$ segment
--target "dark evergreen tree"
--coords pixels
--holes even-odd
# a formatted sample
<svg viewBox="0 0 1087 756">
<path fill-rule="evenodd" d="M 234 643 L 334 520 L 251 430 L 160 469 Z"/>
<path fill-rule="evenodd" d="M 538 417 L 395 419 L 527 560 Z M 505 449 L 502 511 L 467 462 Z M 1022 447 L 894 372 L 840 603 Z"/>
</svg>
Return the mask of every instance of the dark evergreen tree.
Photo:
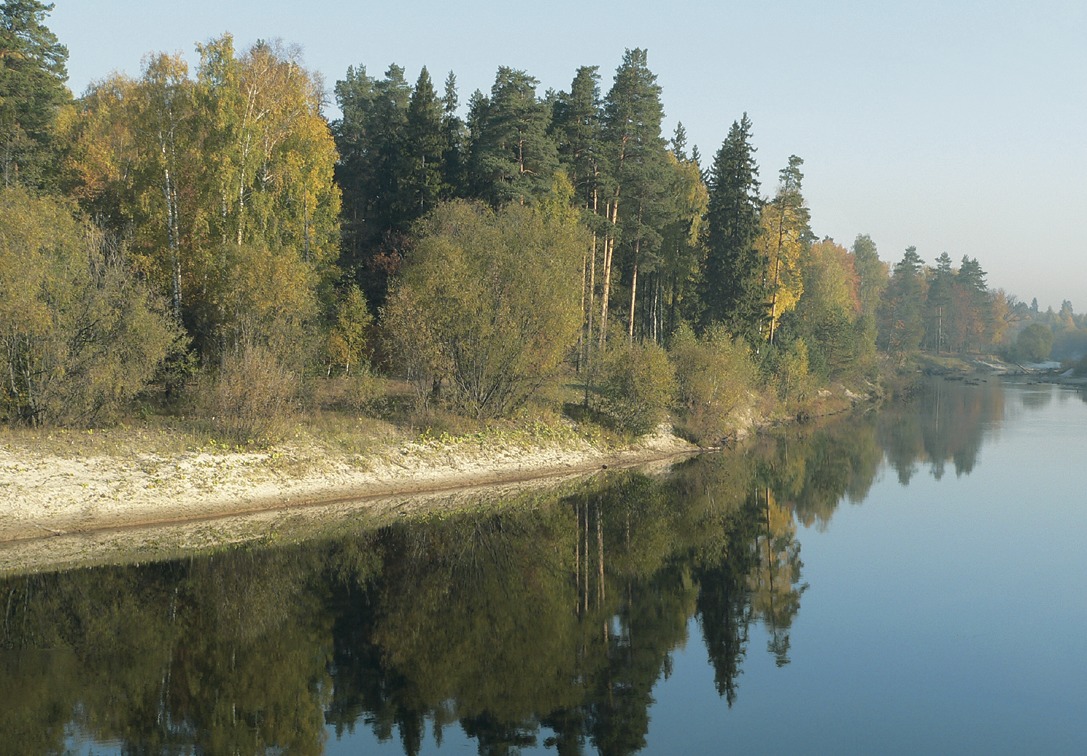
<svg viewBox="0 0 1087 756">
<path fill-rule="evenodd" d="M 373 79 L 367 75 L 365 66 L 351 67 L 347 71 L 344 79 L 336 82 L 334 94 L 343 116 L 331 125 L 340 157 L 336 169 L 335 179 L 342 191 L 342 240 L 341 259 L 349 268 L 360 264 L 370 240 L 372 194 L 376 179 L 372 143 L 368 130 L 372 126 L 370 115 L 375 95 Z"/>
<path fill-rule="evenodd" d="M 602 183 L 601 148 L 601 108 L 598 66 L 584 66 L 579 68 L 571 85 L 570 94 L 560 93 L 555 104 L 552 127 L 552 132 L 556 140 L 560 161 L 574 187 L 578 203 L 584 208 L 597 212 L 600 202 L 600 191 Z"/>
<path fill-rule="evenodd" d="M 71 99 L 66 83 L 68 50 L 45 25 L 45 18 L 54 6 L 33 0 L 4 0 L 0 5 L 0 178 L 5 186 L 17 183 L 35 187 L 48 186 L 55 181 L 57 150 L 54 128 L 59 108 Z"/>
<path fill-rule="evenodd" d="M 513 201 L 525 203 L 541 198 L 549 192 L 558 163 L 557 149 L 554 141 L 548 133 L 552 110 L 536 96 L 537 80 L 524 72 L 506 67 L 500 67 L 489 97 L 473 100 L 470 122 L 472 146 L 469 162 L 470 182 L 474 195 L 496 206 Z"/>
<path fill-rule="evenodd" d="M 384 79 L 375 82 L 374 93 L 367 131 L 370 142 L 370 157 L 375 168 L 373 178 L 373 224 L 380 230 L 405 231 L 412 217 L 405 215 L 403 198 L 410 164 L 405 158 L 405 147 L 407 140 L 407 115 L 412 89 L 405 78 L 403 68 L 393 63 L 386 72 Z"/>
<path fill-rule="evenodd" d="M 925 334 L 923 344 L 925 348 L 938 353 L 949 348 L 949 326 L 953 319 L 952 306 L 952 299 L 954 291 L 955 273 L 952 268 L 952 260 L 945 251 L 936 261 L 936 267 L 930 273 L 925 309 Z"/>
<path fill-rule="evenodd" d="M 399 194 L 402 205 L 398 214 L 406 220 L 420 217 L 431 210 L 443 196 L 448 196 L 443 179 L 444 160 L 447 152 L 447 133 L 443 126 L 443 107 L 433 87 L 428 71 L 424 66 L 410 98 L 406 118 L 403 157 L 407 164 L 402 186 Z"/>
<path fill-rule="evenodd" d="M 404 69 L 394 64 L 390 66 L 383 80 L 375 80 L 367 75 L 364 67 L 349 68 L 345 79 L 337 82 L 334 91 L 343 115 L 332 126 L 340 158 L 335 177 L 342 191 L 342 233 L 341 266 L 354 275 L 371 307 L 379 307 L 385 300 L 388 278 L 399 270 L 403 235 L 408 225 L 417 215 L 410 193 L 410 160 L 406 157 L 407 113 L 413 90 L 404 79 Z"/>
<path fill-rule="evenodd" d="M 442 127 L 444 135 L 443 176 L 444 199 L 464 196 L 464 191 L 468 138 L 466 126 L 463 120 L 457 115 L 459 96 L 457 91 L 455 74 L 450 70 L 445 82 L 442 100 Z"/>
<path fill-rule="evenodd" d="M 759 233 L 762 208 L 758 170 L 751 141 L 751 122 L 745 112 L 739 122 L 734 122 L 714 161 L 708 180 L 709 202 L 705 231 L 707 249 L 702 275 L 703 328 L 715 323 L 723 324 L 733 335 L 757 343 L 766 317 L 766 312 L 762 286 L 765 275 L 765 261 L 755 250 L 755 240 Z"/>
</svg>

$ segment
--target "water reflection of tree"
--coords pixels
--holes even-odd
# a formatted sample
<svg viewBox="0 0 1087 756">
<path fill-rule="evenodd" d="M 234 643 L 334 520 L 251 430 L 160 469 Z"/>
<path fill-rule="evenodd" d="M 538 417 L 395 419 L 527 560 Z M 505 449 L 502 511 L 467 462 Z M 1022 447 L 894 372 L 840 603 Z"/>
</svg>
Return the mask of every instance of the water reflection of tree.
<svg viewBox="0 0 1087 756">
<path fill-rule="evenodd" d="M 48 699 L 30 703 L 21 697 L 0 709 L 0 729 L 15 753 L 63 752 L 63 730 L 38 728 L 49 744 L 30 740 L 25 747 L 7 734 L 33 730 L 63 712 L 67 722 L 101 740 L 124 742 L 126 752 L 165 753 L 197 751 L 211 753 L 257 753 L 276 747 L 300 753 L 321 752 L 323 692 L 326 688 L 327 615 L 312 611 L 314 593 L 297 579 L 313 575 L 293 554 L 270 552 L 237 554 L 228 565 L 212 565 L 206 560 L 152 566 L 139 569 L 111 568 L 14 579 L 2 584 L 8 600 L 0 646 L 19 653 L 4 658 L 17 660 L 1 688 L 14 692 L 33 687 L 43 670 L 20 660 L 40 654 L 61 661 L 49 665 Z"/>
<path fill-rule="evenodd" d="M 555 496 L 534 495 L 520 500 L 299 546 L 246 550 L 138 569 L 111 568 L 0 581 L 6 606 L 0 644 L 11 650 L 55 649 L 48 657 L 5 657 L 5 679 L 30 692 L 0 707 L 0 732 L 23 733 L 27 753 L 62 749 L 65 724 L 72 722 L 98 739 L 124 742 L 126 752 L 321 752 L 326 724 L 341 735 L 366 726 L 381 740 L 399 739 L 404 753 L 418 753 L 429 729 L 440 742 L 447 727 L 460 727 L 484 753 L 504 753 L 541 742 L 563 753 L 633 753 L 645 747 L 654 686 L 671 671 L 672 653 L 686 643 L 690 618 L 697 617 L 721 696 L 734 704 L 753 623 L 765 624 L 777 662 L 787 661 L 789 634 L 803 590 L 794 513 L 801 521 L 826 523 L 839 499 L 866 491 L 874 471 L 873 424 L 866 420 L 851 431 L 809 427 L 735 453 L 701 457 L 660 480 L 637 473 L 613 473 Z"/>
<path fill-rule="evenodd" d="M 799 543 L 796 539 L 796 527 L 791 511 L 777 503 L 773 493 L 768 486 L 754 492 L 756 504 L 764 515 L 761 531 L 754 542 L 755 567 L 748 575 L 747 581 L 752 598 L 752 613 L 763 621 L 770 633 L 769 650 L 774 656 L 778 666 L 788 665 L 789 636 L 792 620 L 799 610 L 800 598 L 807 585 L 799 585 L 801 567 Z M 763 502 L 759 506 L 760 495 Z"/>
<path fill-rule="evenodd" d="M 996 381 L 972 385 L 939 379 L 924 382 L 913 402 L 890 406 L 878 415 L 879 440 L 885 451 L 888 462 L 897 473 L 900 483 L 907 485 L 919 466 L 926 463 L 934 477 L 939 479 L 944 475 L 947 463 L 951 462 L 957 475 L 969 474 L 975 466 L 987 432 L 998 425 L 1004 416 L 1004 394 L 1001 385 Z"/>
</svg>

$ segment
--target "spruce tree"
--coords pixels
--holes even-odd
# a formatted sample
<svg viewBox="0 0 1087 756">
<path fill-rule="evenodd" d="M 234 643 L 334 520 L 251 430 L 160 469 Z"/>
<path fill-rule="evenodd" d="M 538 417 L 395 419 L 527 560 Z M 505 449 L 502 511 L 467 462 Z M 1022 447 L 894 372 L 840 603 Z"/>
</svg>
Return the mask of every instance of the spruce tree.
<svg viewBox="0 0 1087 756">
<path fill-rule="evenodd" d="M 443 183 L 443 169 L 447 143 L 443 123 L 443 107 L 435 91 L 427 69 L 423 67 L 410 99 L 406 117 L 403 156 L 406 163 L 403 184 L 400 188 L 400 203 L 399 214 L 406 219 L 418 218 L 430 211 L 446 193 Z"/>
<path fill-rule="evenodd" d="M 755 240 L 759 233 L 762 204 L 759 194 L 758 168 L 754 156 L 756 149 L 751 143 L 751 122 L 745 112 L 739 122 L 734 122 L 709 171 L 709 203 L 705 229 L 707 253 L 703 266 L 701 294 L 703 306 L 702 328 L 721 323 L 734 337 L 743 337 L 752 343 L 757 343 L 766 314 L 762 285 L 765 275 L 765 261 L 756 253 Z"/>
<path fill-rule="evenodd" d="M 467 130 L 464 122 L 457 114 L 459 99 L 455 75 L 451 70 L 446 78 L 442 100 L 442 127 L 444 135 L 444 147 L 442 172 L 443 178 L 444 200 L 465 195 L 467 147 Z"/>
</svg>

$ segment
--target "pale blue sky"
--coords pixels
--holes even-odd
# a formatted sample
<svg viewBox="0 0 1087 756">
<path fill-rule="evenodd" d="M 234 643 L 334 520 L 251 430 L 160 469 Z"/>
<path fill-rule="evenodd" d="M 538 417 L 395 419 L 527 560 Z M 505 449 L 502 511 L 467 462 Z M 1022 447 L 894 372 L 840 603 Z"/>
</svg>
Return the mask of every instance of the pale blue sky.
<svg viewBox="0 0 1087 756">
<path fill-rule="evenodd" d="M 240 49 L 263 37 L 301 45 L 308 68 L 322 73 L 329 91 L 350 65 L 365 65 L 370 75 L 381 75 L 392 61 L 403 66 L 412 83 L 424 64 L 439 85 L 450 69 L 456 74 L 463 104 L 475 88 L 488 91 L 500 64 L 526 70 L 546 88 L 567 89 L 578 65 L 599 65 L 605 93 L 626 48 L 644 47 L 663 90 L 667 136 L 680 119 L 708 165 L 732 122 L 746 111 L 752 119 L 764 194 L 774 192 L 778 171 L 794 153 L 804 158 L 805 189 L 815 233 L 850 245 L 858 232 L 872 235 L 884 260 L 895 262 L 910 244 L 930 263 L 944 250 L 957 262 L 965 255 L 979 259 L 991 286 L 1056 309 L 1067 297 L 1079 312 L 1087 311 L 1087 6 L 1084 0 L 981 1 L 783 0 L 776 2 L 601 3 L 462 0 L 455 2 L 312 0 L 171 0 L 59 0 L 48 24 L 69 48 L 70 85 L 75 93 L 115 70 L 137 75 L 145 52 L 181 51 L 194 61 L 193 45 L 230 31 Z"/>
</svg>

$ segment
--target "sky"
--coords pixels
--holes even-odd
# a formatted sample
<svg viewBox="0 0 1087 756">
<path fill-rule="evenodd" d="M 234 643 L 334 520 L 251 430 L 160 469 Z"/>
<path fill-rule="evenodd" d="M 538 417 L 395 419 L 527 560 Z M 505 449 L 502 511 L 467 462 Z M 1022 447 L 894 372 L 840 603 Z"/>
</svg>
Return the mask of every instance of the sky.
<svg viewBox="0 0 1087 756">
<path fill-rule="evenodd" d="M 793 153 L 804 159 L 804 190 L 815 234 L 849 246 L 859 233 L 873 237 L 882 259 L 894 264 L 910 245 L 930 264 L 944 251 L 957 263 L 965 256 L 978 259 L 991 287 L 1056 310 L 1067 298 L 1079 314 L 1087 309 L 1087 3 L 1082 0 L 799 0 L 593 3 L 460 0 L 455 2 L 315 0 L 56 0 L 47 24 L 69 48 L 69 85 L 76 95 L 114 71 L 138 77 L 143 56 L 156 52 L 181 52 L 195 65 L 195 45 L 230 32 L 239 51 L 262 38 L 300 45 L 306 67 L 322 75 L 329 94 L 328 117 L 338 116 L 331 90 L 351 65 L 379 78 L 392 62 L 404 67 L 411 83 L 425 65 L 439 88 L 449 70 L 455 73 L 462 105 L 476 89 L 488 93 L 499 65 L 523 70 L 540 81 L 539 92 L 568 89 L 578 66 L 598 65 L 605 94 L 627 48 L 644 48 L 662 90 L 667 138 L 681 121 L 707 168 L 734 120 L 749 114 L 764 195 L 775 193 L 779 173 Z"/>
</svg>

